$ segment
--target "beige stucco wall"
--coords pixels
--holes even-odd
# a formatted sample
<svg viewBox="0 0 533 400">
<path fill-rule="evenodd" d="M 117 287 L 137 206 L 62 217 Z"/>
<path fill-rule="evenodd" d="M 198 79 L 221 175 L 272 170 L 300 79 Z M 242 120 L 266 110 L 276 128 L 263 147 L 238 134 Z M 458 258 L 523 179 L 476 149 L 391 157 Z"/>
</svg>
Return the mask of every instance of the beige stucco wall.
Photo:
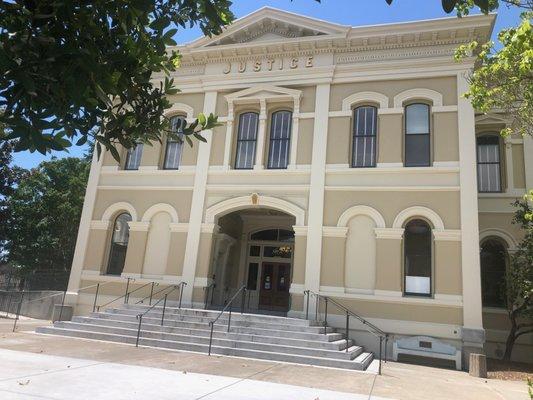
<svg viewBox="0 0 533 400">
<path fill-rule="evenodd" d="M 378 148 L 377 153 L 378 163 L 403 163 L 403 119 L 401 114 L 386 114 L 378 116 L 378 127 L 379 131 L 378 136 Z"/>
<path fill-rule="evenodd" d="M 313 139 L 314 119 L 300 119 L 299 124 L 299 132 L 297 154 L 297 164 L 307 165 L 311 164 L 312 154 Z"/>
<path fill-rule="evenodd" d="M 346 239 L 343 237 L 323 237 L 322 245 L 322 249 L 320 277 L 320 286 L 340 287 L 344 287 L 344 261 L 345 245 Z"/>
<path fill-rule="evenodd" d="M 457 112 L 448 112 L 444 113 L 433 113 L 433 141 L 432 150 L 433 148 L 434 161 L 438 162 L 447 161 L 459 161 L 459 142 L 458 131 Z"/>
<path fill-rule="evenodd" d="M 188 222 L 189 218 L 192 196 L 192 190 L 179 190 L 177 191 L 171 190 L 101 190 L 97 194 L 92 219 L 97 220 L 101 219 L 104 212 L 110 205 L 120 202 L 128 202 L 134 207 L 140 219 L 146 210 L 153 205 L 160 203 L 165 203 L 169 204 L 176 209 L 179 217 L 179 222 Z"/>
<path fill-rule="evenodd" d="M 112 228 L 110 225 L 110 229 L 106 230 L 102 229 L 91 229 L 89 235 L 87 247 L 91 250 L 86 253 L 83 268 L 87 270 L 103 272 L 105 262 L 107 257 L 105 253 L 108 247 L 108 242 L 110 235 L 109 233 Z"/>
<path fill-rule="evenodd" d="M 525 175 L 524 150 L 524 146 L 521 144 L 514 144 L 512 147 L 513 169 L 514 185 L 515 188 L 526 188 Z"/>
<path fill-rule="evenodd" d="M 219 166 L 223 165 L 224 157 L 224 152 L 226 133 L 227 128 L 225 124 L 215 128 L 211 137 L 212 144 L 211 145 L 211 149 L 209 165 L 219 165 Z"/>
<path fill-rule="evenodd" d="M 461 260 L 461 243 L 458 241 L 444 241 L 436 240 L 434 243 L 434 267 L 435 271 L 434 276 L 434 289 L 436 294 L 455 295 L 462 295 L 462 283 Z"/>
<path fill-rule="evenodd" d="M 324 216 L 324 225 L 329 226 L 336 226 L 340 215 L 347 209 L 355 205 L 366 205 L 374 208 L 384 216 L 387 227 L 391 227 L 394 219 L 400 211 L 412 206 L 422 206 L 430 208 L 438 214 L 442 219 L 446 229 L 460 229 L 460 214 L 459 193 L 454 191 L 425 192 L 407 191 L 326 191 L 325 195 Z"/>
<path fill-rule="evenodd" d="M 326 164 L 350 164 L 352 128 L 351 130 L 352 119 L 349 117 L 338 117 L 334 118 L 329 118 L 328 131 Z"/>
<path fill-rule="evenodd" d="M 402 290 L 402 268 L 403 264 L 402 259 L 402 241 L 398 239 L 378 238 L 376 241 L 376 290 L 399 292 Z"/>
</svg>

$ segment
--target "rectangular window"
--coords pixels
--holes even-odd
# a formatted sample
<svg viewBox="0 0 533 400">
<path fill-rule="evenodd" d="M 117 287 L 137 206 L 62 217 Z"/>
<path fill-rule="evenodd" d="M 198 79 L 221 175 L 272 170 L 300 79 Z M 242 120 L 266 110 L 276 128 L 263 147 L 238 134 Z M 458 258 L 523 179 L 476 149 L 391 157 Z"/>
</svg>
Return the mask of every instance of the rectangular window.
<svg viewBox="0 0 533 400">
<path fill-rule="evenodd" d="M 143 145 L 142 143 L 138 143 L 134 148 L 129 148 L 127 154 L 124 169 L 129 170 L 136 170 L 139 168 L 141 160 L 143 149 Z"/>
<path fill-rule="evenodd" d="M 492 135 L 490 136 L 482 136 L 477 138 L 477 158 L 478 188 L 479 192 L 501 192 L 501 178 L 500 155 L 499 137 Z"/>
<path fill-rule="evenodd" d="M 247 286 L 247 290 L 257 290 L 258 267 L 258 263 L 249 263 L 248 273 Z"/>
<path fill-rule="evenodd" d="M 240 114 L 239 121 L 236 152 L 235 169 L 252 169 L 254 164 L 255 157 L 258 123 L 258 114 L 251 112 Z"/>
<path fill-rule="evenodd" d="M 183 117 L 173 117 L 170 121 L 170 128 L 173 133 L 179 137 L 177 138 L 168 136 L 166 146 L 164 163 L 163 168 L 166 169 L 179 169 L 179 166 L 181 159 L 183 143 L 183 131 L 185 120 Z"/>
<path fill-rule="evenodd" d="M 405 167 L 425 167 L 430 166 L 430 107 L 426 104 L 412 104 L 405 107 Z"/>
<path fill-rule="evenodd" d="M 279 111 L 272 114 L 270 134 L 270 142 L 268 164 L 268 169 L 286 169 L 288 164 L 289 156 L 291 131 L 292 115 L 291 111 Z"/>
<path fill-rule="evenodd" d="M 376 138 L 377 128 L 377 111 L 376 107 L 368 106 L 363 106 L 355 109 L 354 112 L 353 137 L 352 150 L 352 167 L 375 167 L 376 163 L 376 146 L 377 142 Z"/>
</svg>

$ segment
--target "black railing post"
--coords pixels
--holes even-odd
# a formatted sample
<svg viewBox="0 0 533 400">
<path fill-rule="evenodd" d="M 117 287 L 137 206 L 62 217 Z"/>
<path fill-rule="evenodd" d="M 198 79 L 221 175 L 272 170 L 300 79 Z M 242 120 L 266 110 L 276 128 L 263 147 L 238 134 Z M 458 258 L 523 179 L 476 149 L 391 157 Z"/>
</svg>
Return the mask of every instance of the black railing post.
<svg viewBox="0 0 533 400">
<path fill-rule="evenodd" d="M 153 291 L 155 283 L 156 282 L 152 282 L 151 285 L 151 287 L 149 299 L 149 305 L 151 306 L 152 299 L 153 295 Z"/>
<path fill-rule="evenodd" d="M 13 326 L 13 332 L 15 332 L 17 323 L 19 318 L 20 313 L 23 300 L 24 296 L 24 291 L 22 291 L 21 294 L 20 302 L 19 303 L 17 309 L 16 317 Z"/>
<path fill-rule="evenodd" d="M 66 289 L 63 293 L 61 307 L 59 316 L 58 320 L 61 321 L 62 319 L 63 309 L 66 296 Z"/>
<path fill-rule="evenodd" d="M 181 309 L 182 300 L 183 286 L 187 285 L 185 284 L 187 283 L 181 282 L 180 285 L 179 303 L 179 307 L 177 308 Z"/>
<path fill-rule="evenodd" d="M 140 314 L 137 316 L 139 320 L 137 335 L 136 342 L 136 347 L 138 347 L 140 335 L 141 330 L 142 318 L 143 318 L 142 314 Z"/>
<path fill-rule="evenodd" d="M 324 334 L 328 333 L 327 332 L 327 313 L 328 303 L 328 299 L 329 298 L 325 297 L 325 313 L 324 330 Z"/>
<path fill-rule="evenodd" d="M 208 304 L 212 305 L 213 303 L 214 289 L 216 286 L 216 285 L 214 282 L 211 289 L 211 296 L 210 303 Z"/>
<path fill-rule="evenodd" d="M 232 305 L 233 303 L 232 302 L 230 303 L 229 312 L 228 325 L 227 332 L 231 331 L 230 330 L 231 319 L 232 309 Z"/>
<path fill-rule="evenodd" d="M 310 319 L 308 318 L 309 306 L 309 299 L 310 295 L 309 290 L 305 291 L 304 292 L 304 293 L 306 296 L 307 297 L 306 302 L 306 320 Z"/>
<path fill-rule="evenodd" d="M 382 347 L 383 337 L 381 336 L 379 336 L 379 370 L 378 374 L 381 375 L 382 361 Z"/>
<path fill-rule="evenodd" d="M 210 336 L 209 341 L 208 356 L 210 356 L 211 352 L 212 340 L 213 334 L 214 324 L 212 321 L 208 324 L 210 324 Z"/>
<path fill-rule="evenodd" d="M 129 284 L 131 279 L 129 276 L 127 279 L 126 291 L 124 297 L 124 304 L 127 304 L 128 302 L 128 298 Z"/>
<path fill-rule="evenodd" d="M 350 313 L 346 312 L 346 333 L 345 331 L 346 339 L 346 352 L 348 352 L 349 342 L 349 314 Z"/>
<path fill-rule="evenodd" d="M 162 313 L 161 326 L 163 326 L 164 322 L 165 311 L 166 307 L 168 293 L 164 295 L 164 301 Z"/>
<path fill-rule="evenodd" d="M 94 313 L 96 308 L 97 300 L 99 292 L 99 288 L 100 284 L 98 283 L 96 287 L 96 289 L 94 301 L 93 306 L 93 310 L 92 312 Z"/>
</svg>

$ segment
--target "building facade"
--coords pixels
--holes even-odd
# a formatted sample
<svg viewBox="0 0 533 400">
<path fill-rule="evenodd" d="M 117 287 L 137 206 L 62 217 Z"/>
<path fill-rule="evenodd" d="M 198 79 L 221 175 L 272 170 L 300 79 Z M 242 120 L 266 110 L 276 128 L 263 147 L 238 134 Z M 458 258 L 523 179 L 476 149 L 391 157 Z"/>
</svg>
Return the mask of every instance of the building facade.
<svg viewBox="0 0 533 400">
<path fill-rule="evenodd" d="M 136 279 L 127 283 L 138 286 L 153 281 L 163 286 L 185 282 L 183 303 L 203 307 L 206 288 L 213 288 L 207 299 L 210 307 L 222 306 L 242 284 L 248 286 L 248 309 L 301 316 L 304 311 L 304 289 L 331 296 L 394 336 L 423 335 L 437 337 L 467 351 L 484 349 L 492 357 L 503 352 L 508 320 L 498 294 L 508 257 L 519 241 L 522 233 L 511 224 L 513 200 L 533 186 L 532 140 L 515 135 L 503 140 L 497 132 L 509 122 L 500 115 L 478 115 L 464 97 L 474 60 L 455 62 L 452 55 L 459 44 L 490 38 L 495 16 L 475 16 L 363 27 L 342 26 L 266 7 L 236 21 L 217 37 L 203 38 L 178 48 L 184 58 L 174 78 L 182 92 L 170 98 L 173 105 L 168 114 L 176 131 L 200 113 L 218 115 L 221 125 L 203 134 L 207 142 L 195 142 L 193 146 L 169 140 L 124 151 L 120 165 L 107 153 L 93 160 L 69 285 L 69 299 L 81 314 L 91 308 L 94 295 L 82 289 L 97 282 L 106 282 L 99 295 L 110 299 L 122 293 L 126 277 Z M 516 358 L 531 357 L 531 337 L 523 336 L 517 345 Z M 353 335 L 371 349 L 373 345 L 354 327 Z M 344 317 L 333 315 L 328 321 L 342 326 Z"/>
</svg>

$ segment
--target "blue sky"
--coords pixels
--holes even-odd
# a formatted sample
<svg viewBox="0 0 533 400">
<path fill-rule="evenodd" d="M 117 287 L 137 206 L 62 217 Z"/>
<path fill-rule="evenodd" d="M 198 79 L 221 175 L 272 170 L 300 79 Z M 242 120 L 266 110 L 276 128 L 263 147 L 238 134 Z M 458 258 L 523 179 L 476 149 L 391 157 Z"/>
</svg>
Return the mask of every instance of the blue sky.
<svg viewBox="0 0 533 400">
<path fill-rule="evenodd" d="M 310 0 L 272 0 L 268 1 L 254 0 L 235 0 L 232 9 L 237 18 L 244 16 L 264 6 L 269 6 L 308 16 L 317 18 L 336 23 L 355 26 L 408 21 L 444 17 L 449 16 L 441 9 L 441 0 L 394 0 L 392 5 L 388 6 L 384 0 L 324 0 L 320 3 Z M 59 157 L 72 156 L 81 156 L 86 149 L 73 147 L 69 152 L 55 152 L 47 156 L 36 153 L 23 152 L 14 154 L 13 163 L 25 168 L 36 167 L 41 161 L 49 159 L 53 156 Z M 493 40 L 496 40 L 495 35 L 503 28 L 513 26 L 519 22 L 519 9 L 501 6 L 494 31 Z M 197 38 L 202 35 L 198 28 L 179 31 L 175 38 L 178 43 L 185 43 Z"/>
</svg>

